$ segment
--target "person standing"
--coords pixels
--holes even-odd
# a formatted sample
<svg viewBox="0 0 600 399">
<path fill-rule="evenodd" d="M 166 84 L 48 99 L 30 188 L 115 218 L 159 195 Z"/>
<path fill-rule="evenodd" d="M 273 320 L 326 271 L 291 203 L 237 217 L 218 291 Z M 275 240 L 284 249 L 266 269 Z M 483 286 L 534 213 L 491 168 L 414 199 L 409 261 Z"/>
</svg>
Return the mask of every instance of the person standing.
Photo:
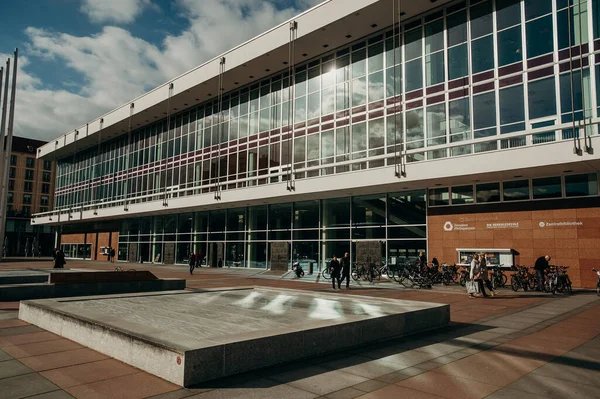
<svg viewBox="0 0 600 399">
<path fill-rule="evenodd" d="M 190 275 L 193 275 L 193 273 L 196 263 L 195 254 L 192 252 L 190 252 L 189 257 L 189 267 Z"/>
<path fill-rule="evenodd" d="M 537 291 L 544 291 L 544 285 L 545 279 L 544 277 L 546 270 L 550 269 L 549 262 L 552 258 L 548 255 L 539 257 L 536 261 L 534 267 L 538 284 Z"/>
<path fill-rule="evenodd" d="M 340 264 L 335 255 L 334 255 L 332 260 L 331 261 L 329 266 L 332 280 L 332 285 L 334 290 L 336 287 L 336 279 L 337 281 L 338 288 L 341 288 L 340 277 Z"/>
<path fill-rule="evenodd" d="M 64 268 L 64 266 L 66 263 L 64 253 L 63 254 L 62 250 L 58 249 L 56 252 L 55 256 L 54 267 L 56 269 L 60 268 Z"/>
<path fill-rule="evenodd" d="M 470 275 L 470 279 L 476 282 L 479 288 L 480 293 L 485 297 L 487 297 L 482 279 L 481 272 L 481 268 L 478 254 L 475 254 L 471 263 Z M 475 294 L 471 293 L 469 297 L 473 298 Z"/>
<path fill-rule="evenodd" d="M 346 252 L 344 256 L 341 260 L 341 276 L 340 285 L 345 279 L 346 283 L 346 289 L 349 289 L 350 273 L 350 260 L 348 252 Z"/>
<path fill-rule="evenodd" d="M 115 252 L 114 248 L 110 247 L 109 252 L 109 256 L 111 264 L 112 263 L 114 263 Z"/>
</svg>

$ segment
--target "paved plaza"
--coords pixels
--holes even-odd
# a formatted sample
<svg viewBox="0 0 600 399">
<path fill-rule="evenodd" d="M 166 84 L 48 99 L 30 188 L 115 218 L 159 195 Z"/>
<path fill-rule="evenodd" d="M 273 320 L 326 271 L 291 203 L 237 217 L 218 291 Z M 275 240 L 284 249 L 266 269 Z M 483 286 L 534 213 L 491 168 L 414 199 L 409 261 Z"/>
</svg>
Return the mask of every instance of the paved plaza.
<svg viewBox="0 0 600 399">
<path fill-rule="evenodd" d="M 391 283 L 364 283 L 336 294 L 350 297 L 367 296 L 374 300 L 387 298 L 450 304 L 451 325 L 444 329 L 390 342 L 367 344 L 337 353 L 258 370 L 185 388 L 173 384 L 69 340 L 17 319 L 19 303 L 0 302 L 0 397 L 57 399 L 64 398 L 289 398 L 489 398 L 600 398 L 600 298 L 590 292 L 577 292 L 571 297 L 501 290 L 500 296 L 486 299 L 471 299 L 459 288 L 436 288 L 432 290 L 405 290 Z M 188 290 L 203 290 L 224 287 L 257 287 L 307 290 L 315 293 L 333 292 L 332 287 L 315 278 L 299 281 L 250 270 L 218 269 L 199 269 L 190 277 L 186 267 L 129 265 L 139 270 L 152 270 L 159 278 L 188 277 Z M 67 266 L 71 268 L 114 270 L 115 265 L 72 261 Z M 44 263 L 21 263 L 1 263 L 0 270 L 50 267 Z"/>
</svg>

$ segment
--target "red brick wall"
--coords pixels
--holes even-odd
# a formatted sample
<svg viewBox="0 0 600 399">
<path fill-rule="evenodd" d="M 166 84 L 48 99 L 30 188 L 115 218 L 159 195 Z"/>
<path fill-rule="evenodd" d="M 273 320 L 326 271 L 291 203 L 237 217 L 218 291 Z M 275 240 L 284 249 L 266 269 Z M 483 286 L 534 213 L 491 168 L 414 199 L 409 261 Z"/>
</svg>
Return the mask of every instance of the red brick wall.
<svg viewBox="0 0 600 399">
<path fill-rule="evenodd" d="M 552 264 L 569 266 L 569 275 L 575 287 L 595 287 L 596 275 L 590 271 L 592 267 L 600 268 L 600 208 L 580 209 L 464 214 L 428 216 L 428 259 L 435 257 L 442 262 L 454 263 L 458 261 L 456 248 L 483 248 L 514 249 L 520 254 L 515 257 L 515 264 L 532 266 L 537 257 L 548 254 L 553 257 Z M 462 224 L 467 230 L 459 230 L 457 226 L 450 231 L 444 229 L 445 222 L 451 222 L 454 226 Z M 560 222 L 577 223 L 577 225 L 551 225 Z M 503 223 L 514 223 L 510 227 Z"/>
<path fill-rule="evenodd" d="M 101 248 L 111 246 L 116 249 L 118 245 L 118 232 L 101 232 L 97 233 L 86 233 L 62 234 L 60 238 L 60 244 L 81 244 L 88 243 L 92 245 L 92 260 L 106 261 L 108 260 L 106 256 L 101 255 Z"/>
</svg>

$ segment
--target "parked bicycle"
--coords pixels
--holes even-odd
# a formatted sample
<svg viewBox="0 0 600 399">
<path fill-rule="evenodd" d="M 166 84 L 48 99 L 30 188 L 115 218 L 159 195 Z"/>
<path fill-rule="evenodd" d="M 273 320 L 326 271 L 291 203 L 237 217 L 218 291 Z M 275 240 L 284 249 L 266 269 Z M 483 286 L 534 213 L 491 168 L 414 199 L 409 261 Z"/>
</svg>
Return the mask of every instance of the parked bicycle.
<svg viewBox="0 0 600 399">
<path fill-rule="evenodd" d="M 493 270 L 492 271 L 491 281 L 493 289 L 501 288 L 505 287 L 508 280 L 508 278 L 501 268 L 502 265 L 496 265 L 498 266 L 488 267 Z"/>
<path fill-rule="evenodd" d="M 367 265 L 365 264 L 356 264 L 354 268 L 352 269 L 351 274 L 353 280 L 358 281 L 362 279 L 371 282 L 376 278 L 379 278 L 380 274 L 378 269 L 372 264 Z"/>
<path fill-rule="evenodd" d="M 567 267 L 563 266 L 555 266 L 551 267 L 550 271 L 547 276 L 545 281 L 546 287 L 546 292 L 549 292 L 553 294 L 566 292 L 568 294 L 572 294 L 572 284 L 570 279 L 567 273 Z"/>
<path fill-rule="evenodd" d="M 400 284 L 407 288 L 413 288 L 411 287 L 422 288 L 431 288 L 433 284 L 432 280 L 427 276 L 423 272 L 418 263 L 412 264 L 407 264 L 402 267 L 401 271 L 398 275 L 398 279 Z"/>
<path fill-rule="evenodd" d="M 511 277 L 511 287 L 516 293 L 520 289 L 527 291 L 529 290 L 528 271 L 528 267 L 515 266 L 515 273 Z"/>
</svg>

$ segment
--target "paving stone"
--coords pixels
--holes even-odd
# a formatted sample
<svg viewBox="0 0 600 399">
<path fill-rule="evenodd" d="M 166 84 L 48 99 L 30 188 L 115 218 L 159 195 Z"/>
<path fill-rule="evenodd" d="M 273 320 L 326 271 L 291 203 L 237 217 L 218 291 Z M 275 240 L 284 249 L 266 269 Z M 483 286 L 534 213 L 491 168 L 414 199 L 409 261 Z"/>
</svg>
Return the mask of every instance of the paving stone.
<svg viewBox="0 0 600 399">
<path fill-rule="evenodd" d="M 507 388 L 519 390 L 555 399 L 570 398 L 600 398 L 600 387 L 579 383 L 572 382 L 561 379 L 552 378 L 536 374 L 530 374 L 522 378 L 507 386 Z"/>
<path fill-rule="evenodd" d="M 8 328 L 13 327 L 27 326 L 30 324 L 21 320 L 15 319 L 8 319 L 4 320 L 0 319 L 0 329 Z"/>
<path fill-rule="evenodd" d="M 268 378 L 281 383 L 290 385 L 299 389 L 319 395 L 325 395 L 367 381 L 368 379 L 355 374 L 345 372 L 336 370 L 330 370 L 320 366 L 318 367 L 309 367 L 288 371 L 268 377 Z"/>
<path fill-rule="evenodd" d="M 43 376 L 57 385 L 62 388 L 66 388 L 78 385 L 89 384 L 94 382 L 131 374 L 135 374 L 140 371 L 135 368 L 114 359 L 107 359 L 98 361 L 58 368 L 41 372 Z"/>
<path fill-rule="evenodd" d="M 29 397 L 26 399 L 75 399 L 73 396 L 64 391 L 54 391 L 52 392 L 46 393 Z"/>
<path fill-rule="evenodd" d="M 0 348 L 4 348 L 8 346 L 24 344 L 36 342 L 49 341 L 58 339 L 62 338 L 58 336 L 49 332 L 35 332 L 37 333 L 32 333 L 13 336 L 0 337 Z"/>
<path fill-rule="evenodd" d="M 42 332 L 46 331 L 36 326 L 31 325 L 22 326 L 5 328 L 0 328 L 0 337 L 5 337 L 25 334 Z"/>
<path fill-rule="evenodd" d="M 100 353 L 87 348 L 80 348 L 82 349 L 77 349 L 60 352 L 27 357 L 19 359 L 20 361 L 37 371 L 42 371 L 80 364 L 93 362 L 101 360 L 108 359 L 108 357 Z"/>
<path fill-rule="evenodd" d="M 312 399 L 317 397 L 318 395 L 284 384 L 279 385 L 264 379 L 256 379 L 243 385 L 230 387 L 224 387 L 212 390 L 192 396 L 189 398 L 200 399 L 277 399 L 285 398 Z"/>
<path fill-rule="evenodd" d="M 142 398 L 172 391 L 178 390 L 180 387 L 146 373 L 141 372 L 136 374 L 128 375 L 78 386 L 67 388 L 66 391 L 77 398 L 96 399 L 103 399 L 107 398 L 114 399 L 131 399 Z"/>
<path fill-rule="evenodd" d="M 47 342 L 40 342 L 18 345 L 10 346 L 5 348 L 5 351 L 15 358 L 21 358 L 46 354 L 70 350 L 84 348 L 80 345 L 67 339 L 58 339 Z"/>
<path fill-rule="evenodd" d="M 330 399 L 352 399 L 360 396 L 365 394 L 365 392 L 354 388 L 353 387 L 349 387 L 336 392 L 333 392 L 327 395 L 326 397 Z"/>
<path fill-rule="evenodd" d="M 600 374 L 598 370 L 591 369 L 584 367 L 579 367 L 570 365 L 564 363 L 563 357 L 561 357 L 552 362 L 545 365 L 533 371 L 532 374 L 541 375 L 547 377 L 579 383 L 596 386 L 600 387 L 600 380 L 599 376 Z"/>
<path fill-rule="evenodd" d="M 12 360 L 13 358 L 13 357 L 9 355 L 9 354 L 2 350 L 0 350 L 0 362 L 6 361 L 8 360 Z"/>
<path fill-rule="evenodd" d="M 0 379 L 12 377 L 27 374 L 35 372 L 17 360 L 10 360 L 0 363 Z"/>
<path fill-rule="evenodd" d="M 387 385 L 389 385 L 385 383 L 380 381 L 374 380 L 370 380 L 353 386 L 353 388 L 357 389 L 364 392 L 370 392 L 381 388 Z"/>
<path fill-rule="evenodd" d="M 18 312 L 14 311 L 10 311 L 12 312 L 0 312 L 0 320 L 13 320 L 18 318 Z"/>
<path fill-rule="evenodd" d="M 433 361 L 429 361 L 427 362 L 421 363 L 415 366 L 418 367 L 420 369 L 428 371 L 439 367 L 441 366 L 441 364 Z"/>
<path fill-rule="evenodd" d="M 433 371 L 428 372 L 400 382 L 397 385 L 450 399 L 480 399 L 501 388 L 495 385 L 449 375 L 439 374 Z"/>
<path fill-rule="evenodd" d="M 515 398 L 522 399 L 547 399 L 547 397 L 534 394 L 522 391 L 507 388 L 503 388 L 499 390 L 486 397 L 486 399 L 517 399 Z"/>
<path fill-rule="evenodd" d="M 26 374 L 3 379 L 0 382 L 0 398 L 18 399 L 49 392 L 59 390 L 59 388 L 43 377 L 34 373 L 32 374 Z"/>
<path fill-rule="evenodd" d="M 400 398 L 421 399 L 439 399 L 440 397 L 423 392 L 396 385 L 390 385 L 381 389 L 371 392 L 359 397 L 361 399 L 396 399 Z"/>
<path fill-rule="evenodd" d="M 212 389 L 187 389 L 183 388 L 178 390 L 165 393 L 149 397 L 148 399 L 183 399 L 191 397 L 200 393 L 209 391 Z"/>
<path fill-rule="evenodd" d="M 392 372 L 400 370 L 407 366 L 393 362 L 389 362 L 382 359 L 376 360 L 354 356 L 350 356 L 343 359 L 321 364 L 322 367 L 358 375 L 369 379 L 376 378 L 382 375 L 388 374 Z"/>
</svg>

